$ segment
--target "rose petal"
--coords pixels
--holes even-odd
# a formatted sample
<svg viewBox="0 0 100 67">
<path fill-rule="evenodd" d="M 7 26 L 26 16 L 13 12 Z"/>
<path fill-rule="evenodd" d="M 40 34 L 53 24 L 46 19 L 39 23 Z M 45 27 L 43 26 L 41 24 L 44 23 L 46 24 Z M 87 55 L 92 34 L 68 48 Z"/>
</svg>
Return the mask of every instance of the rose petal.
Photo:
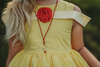
<svg viewBox="0 0 100 67">
<path fill-rule="evenodd" d="M 44 23 L 47 22 L 49 22 L 51 20 L 52 16 L 52 10 L 51 9 L 47 7 L 42 7 L 44 8 L 40 8 L 37 13 L 37 16 L 40 21 Z"/>
</svg>

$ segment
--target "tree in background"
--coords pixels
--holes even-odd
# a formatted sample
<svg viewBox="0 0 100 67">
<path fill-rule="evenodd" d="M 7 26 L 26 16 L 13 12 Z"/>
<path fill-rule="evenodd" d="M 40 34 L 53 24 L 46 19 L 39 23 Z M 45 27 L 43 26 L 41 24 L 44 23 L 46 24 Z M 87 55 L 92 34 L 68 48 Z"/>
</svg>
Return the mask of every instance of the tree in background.
<svg viewBox="0 0 100 67">
<path fill-rule="evenodd" d="M 99 55 L 100 51 L 100 44 L 99 46 L 100 42 L 99 39 L 100 41 L 100 30 L 99 32 L 100 26 L 100 3 L 99 5 L 100 1 L 100 0 L 64 0 L 72 3 L 73 3 L 81 8 L 82 12 L 88 16 L 91 17 L 91 20 L 88 24 L 84 29 L 84 42 L 86 47 L 96 56 L 99 61 L 100 61 L 100 53 Z M 1 19 L 0 19 L 0 67 L 5 67 L 5 65 L 8 53 L 8 44 L 7 43 L 3 38 L 4 35 L 6 30 L 5 27 L 5 26 Z M 1 15 L 3 10 L 6 6 L 6 4 L 8 1 L 12 1 L 10 0 L 0 0 L 0 18 L 1 18 Z"/>
<path fill-rule="evenodd" d="M 1 19 L 1 15 L 3 10 L 6 6 L 6 3 L 10 0 L 0 0 L 0 67 L 5 67 L 5 65 L 8 53 L 8 44 L 7 43 L 4 39 L 4 35 L 6 30 L 5 31 L 5 26 Z"/>
</svg>

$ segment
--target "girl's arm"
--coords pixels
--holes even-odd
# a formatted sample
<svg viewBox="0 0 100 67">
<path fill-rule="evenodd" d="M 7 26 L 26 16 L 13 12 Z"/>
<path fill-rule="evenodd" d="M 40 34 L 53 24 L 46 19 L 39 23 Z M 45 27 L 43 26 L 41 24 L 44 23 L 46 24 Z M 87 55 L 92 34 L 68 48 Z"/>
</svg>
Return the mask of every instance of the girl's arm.
<svg viewBox="0 0 100 67">
<path fill-rule="evenodd" d="M 72 34 L 71 35 L 72 39 L 71 37 L 72 48 L 77 51 L 78 51 L 88 64 L 92 67 L 100 67 L 100 63 L 89 51 L 84 45 L 83 38 L 83 26 L 79 24 L 79 23 L 74 20 L 73 23 Z M 81 12 L 80 8 L 76 6 L 74 6 L 74 10 Z"/>
<path fill-rule="evenodd" d="M 23 46 L 20 41 L 18 41 L 14 44 L 17 45 L 12 48 L 12 43 L 15 37 L 16 36 L 13 37 L 9 40 L 11 40 L 9 43 L 9 48 L 8 55 L 6 63 L 6 66 L 4 67 L 8 67 L 9 64 L 12 59 L 17 53 L 23 49 Z"/>
</svg>

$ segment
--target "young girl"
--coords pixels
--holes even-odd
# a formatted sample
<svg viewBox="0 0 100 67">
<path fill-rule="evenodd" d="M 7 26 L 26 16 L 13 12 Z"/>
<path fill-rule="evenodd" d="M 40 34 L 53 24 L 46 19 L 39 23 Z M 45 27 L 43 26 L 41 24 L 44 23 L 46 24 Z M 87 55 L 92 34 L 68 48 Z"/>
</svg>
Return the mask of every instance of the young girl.
<svg viewBox="0 0 100 67">
<path fill-rule="evenodd" d="M 89 22 L 90 18 L 82 13 L 79 7 L 71 3 L 65 1 L 59 0 L 13 0 L 13 1 L 8 3 L 7 7 L 4 11 L 2 16 L 2 20 L 3 20 L 6 26 L 6 34 L 5 36 L 6 38 L 9 42 L 9 51 L 7 60 L 6 65 L 6 67 L 100 67 L 100 63 L 88 50 L 84 45 L 83 38 L 83 26 L 85 27 L 88 22 Z"/>
</svg>

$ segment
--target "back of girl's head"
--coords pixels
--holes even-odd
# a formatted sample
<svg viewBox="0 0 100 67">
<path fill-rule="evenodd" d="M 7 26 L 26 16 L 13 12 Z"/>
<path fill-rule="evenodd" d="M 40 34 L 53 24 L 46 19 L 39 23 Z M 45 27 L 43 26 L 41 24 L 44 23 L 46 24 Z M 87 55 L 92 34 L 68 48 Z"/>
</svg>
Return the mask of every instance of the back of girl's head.
<svg viewBox="0 0 100 67">
<path fill-rule="evenodd" d="M 16 36 L 14 39 L 12 46 L 14 46 L 15 43 L 19 40 L 23 43 L 21 44 L 25 44 L 27 40 L 27 36 L 24 28 L 24 24 L 27 22 L 28 22 L 28 26 L 32 27 L 31 26 L 31 19 L 34 8 L 35 10 L 36 5 L 36 1 L 34 0 L 11 0 L 13 1 L 9 2 L 8 1 L 7 8 L 5 8 L 2 14 L 2 19 L 6 26 L 6 31 L 5 38 L 7 41 L 11 41 L 9 40 L 14 36 Z"/>
</svg>

